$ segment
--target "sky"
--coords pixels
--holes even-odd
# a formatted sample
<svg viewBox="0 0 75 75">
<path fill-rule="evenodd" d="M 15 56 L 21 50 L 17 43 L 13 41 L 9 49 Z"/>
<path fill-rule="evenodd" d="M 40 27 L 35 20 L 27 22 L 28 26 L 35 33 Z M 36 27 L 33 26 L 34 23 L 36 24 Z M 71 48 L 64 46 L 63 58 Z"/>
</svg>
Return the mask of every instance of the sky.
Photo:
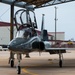
<svg viewBox="0 0 75 75">
<path fill-rule="evenodd" d="M 35 11 L 37 19 L 38 28 L 40 31 L 41 28 L 42 14 L 45 14 L 45 17 L 44 24 L 46 30 L 47 28 L 48 32 L 55 32 L 55 6 L 57 7 L 57 17 L 58 21 L 57 19 L 56 31 L 59 32 L 65 32 L 65 40 L 74 39 L 75 41 L 75 2 L 74 1 L 72 2 L 62 4 L 51 6 L 46 7 L 37 9 Z M 10 22 L 10 6 L 2 3 L 0 3 L 0 21 L 9 22 Z M 16 11 L 18 8 L 15 9 L 15 10 Z"/>
</svg>

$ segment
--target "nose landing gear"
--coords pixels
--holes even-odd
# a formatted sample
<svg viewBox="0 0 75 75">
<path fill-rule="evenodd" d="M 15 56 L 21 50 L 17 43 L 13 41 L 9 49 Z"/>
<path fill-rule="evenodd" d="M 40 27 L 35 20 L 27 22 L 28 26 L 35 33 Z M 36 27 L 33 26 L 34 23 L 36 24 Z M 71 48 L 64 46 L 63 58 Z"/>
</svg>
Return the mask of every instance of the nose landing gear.
<svg viewBox="0 0 75 75">
<path fill-rule="evenodd" d="M 59 52 L 59 67 L 62 68 L 62 66 L 63 54 Z"/>
<path fill-rule="evenodd" d="M 17 68 L 17 74 L 21 74 L 21 72 L 20 61 L 22 58 L 21 59 L 21 54 L 17 54 L 18 63 Z"/>
</svg>

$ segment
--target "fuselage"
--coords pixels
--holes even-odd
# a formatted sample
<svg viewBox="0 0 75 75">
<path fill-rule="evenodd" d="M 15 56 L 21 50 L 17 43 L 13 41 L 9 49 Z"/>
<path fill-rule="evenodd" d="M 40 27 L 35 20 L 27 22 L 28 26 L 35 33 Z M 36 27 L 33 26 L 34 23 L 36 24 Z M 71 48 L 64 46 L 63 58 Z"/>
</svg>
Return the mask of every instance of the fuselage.
<svg viewBox="0 0 75 75">
<path fill-rule="evenodd" d="M 32 28 L 25 28 L 20 30 L 17 32 L 17 33 L 15 38 L 10 42 L 8 47 L 9 49 L 10 50 L 14 52 L 21 52 L 19 53 L 24 52 L 24 53 L 27 52 L 31 52 L 35 50 L 35 51 L 39 50 L 43 50 L 47 47 L 50 47 L 50 43 L 49 43 L 45 41 L 42 42 L 40 37 L 42 37 L 38 35 L 37 31 Z"/>
</svg>

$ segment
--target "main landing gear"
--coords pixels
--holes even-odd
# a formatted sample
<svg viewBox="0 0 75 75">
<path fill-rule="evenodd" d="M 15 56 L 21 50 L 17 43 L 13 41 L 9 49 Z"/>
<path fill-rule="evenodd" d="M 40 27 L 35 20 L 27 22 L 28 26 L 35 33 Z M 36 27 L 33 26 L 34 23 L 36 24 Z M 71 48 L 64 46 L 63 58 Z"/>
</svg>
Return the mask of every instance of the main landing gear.
<svg viewBox="0 0 75 75">
<path fill-rule="evenodd" d="M 13 54 L 11 50 L 10 55 L 9 62 L 8 62 L 12 68 L 13 66 L 14 68 L 14 52 Z"/>
<path fill-rule="evenodd" d="M 63 55 L 60 51 L 59 53 L 59 67 L 61 68 L 62 67 Z"/>
<path fill-rule="evenodd" d="M 20 62 L 22 59 L 22 57 L 20 53 L 18 53 L 17 56 L 18 61 L 18 65 L 16 66 L 17 68 L 17 74 L 20 74 L 21 72 Z M 10 57 L 9 60 L 8 64 L 9 63 L 11 67 L 14 67 L 14 55 L 11 51 L 10 53 Z"/>
<path fill-rule="evenodd" d="M 14 59 L 11 59 L 10 62 L 10 66 L 13 67 L 14 67 Z"/>
</svg>

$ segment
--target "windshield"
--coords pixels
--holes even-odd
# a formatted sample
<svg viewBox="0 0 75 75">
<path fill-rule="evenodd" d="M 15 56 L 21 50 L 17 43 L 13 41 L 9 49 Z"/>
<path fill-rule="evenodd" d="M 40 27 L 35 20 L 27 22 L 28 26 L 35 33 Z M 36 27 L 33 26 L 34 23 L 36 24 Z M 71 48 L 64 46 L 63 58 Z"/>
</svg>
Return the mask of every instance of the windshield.
<svg viewBox="0 0 75 75">
<path fill-rule="evenodd" d="M 31 34 L 29 30 L 21 30 L 17 32 L 16 38 L 19 38 L 17 37 L 22 38 L 29 39 L 31 36 Z"/>
<path fill-rule="evenodd" d="M 17 33 L 16 38 L 19 38 L 17 37 L 22 38 L 28 39 L 32 37 L 37 36 L 37 33 L 35 29 L 31 28 L 24 28 L 26 29 L 19 30 Z"/>
</svg>

